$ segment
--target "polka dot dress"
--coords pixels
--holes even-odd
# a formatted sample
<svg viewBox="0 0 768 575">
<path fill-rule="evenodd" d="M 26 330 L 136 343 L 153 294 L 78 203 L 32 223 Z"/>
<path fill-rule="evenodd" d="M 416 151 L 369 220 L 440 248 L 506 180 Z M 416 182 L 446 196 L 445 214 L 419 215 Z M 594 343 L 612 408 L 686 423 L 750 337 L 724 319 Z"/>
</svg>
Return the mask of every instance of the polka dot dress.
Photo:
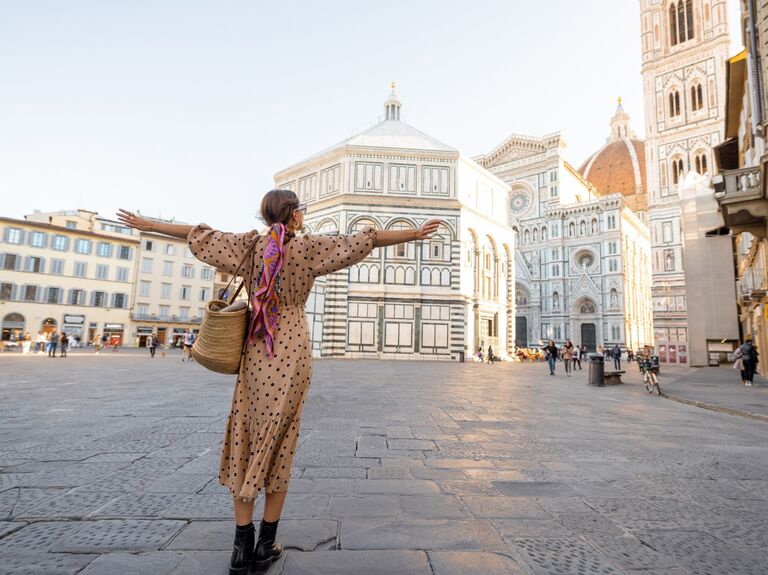
<svg viewBox="0 0 768 575">
<path fill-rule="evenodd" d="M 236 498 L 252 499 L 263 489 L 268 492 L 287 492 L 293 458 L 300 428 L 300 420 L 311 377 L 312 358 L 308 324 L 304 307 L 315 278 L 350 266 L 364 259 L 373 249 L 376 236 L 375 230 L 369 227 L 352 235 L 321 236 L 313 235 L 291 238 L 285 245 L 285 258 L 281 274 L 281 315 L 274 343 L 275 358 L 267 357 L 263 340 L 254 345 L 248 345 L 236 383 L 225 435 L 219 474 L 220 483 L 227 486 Z M 254 249 L 253 265 L 243 271 L 247 280 L 257 277 L 266 241 L 254 231 L 239 235 L 217 231 L 199 224 L 188 235 L 188 244 L 195 257 L 225 273 L 234 274 L 251 242 L 258 241 Z"/>
</svg>

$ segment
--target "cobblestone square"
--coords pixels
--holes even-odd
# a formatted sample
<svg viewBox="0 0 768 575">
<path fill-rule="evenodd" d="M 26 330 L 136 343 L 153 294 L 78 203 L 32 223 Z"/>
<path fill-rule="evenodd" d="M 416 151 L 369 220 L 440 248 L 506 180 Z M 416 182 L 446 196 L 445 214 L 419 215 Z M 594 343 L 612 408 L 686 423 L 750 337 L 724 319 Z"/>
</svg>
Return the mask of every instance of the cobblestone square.
<svg viewBox="0 0 768 575">
<path fill-rule="evenodd" d="M 597 388 L 586 385 L 586 370 L 550 377 L 544 364 L 495 364 L 350 360 L 318 360 L 306 408 L 292 482 L 278 536 L 288 550 L 271 574 L 600 574 L 765 574 L 768 543 L 768 436 L 765 422 L 647 395 L 631 376 L 625 385 Z M 136 351 L 97 355 L 73 352 L 68 359 L 2 354 L 0 364 L 0 574 L 226 574 L 233 533 L 229 495 L 216 481 L 220 446 L 234 381 L 172 356 L 152 358 Z"/>
</svg>

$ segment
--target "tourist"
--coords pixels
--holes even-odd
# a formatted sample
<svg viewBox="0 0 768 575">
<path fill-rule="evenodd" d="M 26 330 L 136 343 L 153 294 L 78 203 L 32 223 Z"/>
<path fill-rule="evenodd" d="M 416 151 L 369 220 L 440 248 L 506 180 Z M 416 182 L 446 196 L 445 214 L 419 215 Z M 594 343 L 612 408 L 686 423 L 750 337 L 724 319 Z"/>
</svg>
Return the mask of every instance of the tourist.
<svg viewBox="0 0 768 575">
<path fill-rule="evenodd" d="M 550 375 L 555 375 L 555 369 L 556 361 L 558 357 L 558 349 L 552 339 L 550 339 L 545 347 L 543 347 L 543 351 L 545 355 L 545 359 L 549 366 L 550 371 Z"/>
<path fill-rule="evenodd" d="M 477 361 L 481 363 L 483 363 L 484 359 L 482 347 L 479 347 L 476 352 L 475 356 Z"/>
<path fill-rule="evenodd" d="M 229 574 L 247 574 L 251 565 L 256 572 L 263 572 L 282 555 L 282 546 L 275 543 L 276 533 L 289 483 L 303 407 L 311 376 L 312 350 L 306 316 L 305 305 L 315 278 L 352 266 L 367 257 L 374 248 L 431 238 L 442 222 L 430 220 L 417 229 L 383 231 L 367 227 L 351 235 L 295 235 L 303 226 L 306 207 L 291 190 L 271 190 L 262 199 L 261 216 L 269 228 L 264 236 L 254 231 L 242 234 L 224 233 L 204 225 L 192 226 L 151 221 L 124 210 L 118 214 L 118 220 L 129 227 L 185 239 L 195 257 L 225 273 L 234 274 L 252 246 L 253 267 L 243 269 L 242 276 L 253 280 L 251 321 L 232 403 L 220 466 L 219 482 L 228 487 L 233 497 L 236 532 Z M 265 490 L 263 518 L 257 539 L 252 521 L 255 498 Z M 273 278 L 281 277 L 280 294 Z"/>
<path fill-rule="evenodd" d="M 59 335 L 55 328 L 49 335 L 48 344 L 48 357 L 56 357 L 56 351 L 59 341 Z"/>
<path fill-rule="evenodd" d="M 22 344 L 22 354 L 26 354 L 30 353 L 30 350 L 32 342 L 32 338 L 30 333 L 26 332 L 23 337 Z"/>
<path fill-rule="evenodd" d="M 69 338 L 63 330 L 60 335 L 60 357 L 67 358 L 67 349 L 69 342 Z"/>
<path fill-rule="evenodd" d="M 621 361 L 622 351 L 619 345 L 615 344 L 611 351 L 611 356 L 613 357 L 614 367 L 615 370 L 621 370 Z"/>
<path fill-rule="evenodd" d="M 194 337 L 191 331 L 187 330 L 184 334 L 182 340 L 182 361 L 187 360 L 192 361 L 191 351 L 194 341 Z"/>
<path fill-rule="evenodd" d="M 493 354 L 493 350 L 491 345 L 489 345 L 488 348 L 488 358 L 487 360 L 489 364 L 494 364 Z"/>
<path fill-rule="evenodd" d="M 39 355 L 46 351 L 46 344 L 47 342 L 45 334 L 41 329 L 38 333 L 35 339 L 36 347 L 36 351 Z"/>
<path fill-rule="evenodd" d="M 107 333 L 103 333 L 101 337 L 101 347 L 107 349 L 109 345 L 109 337 Z M 98 354 L 98 349 L 97 352 Z"/>
<path fill-rule="evenodd" d="M 634 356 L 634 352 L 632 349 L 628 349 L 627 352 L 627 361 L 628 363 L 632 363 Z"/>
<path fill-rule="evenodd" d="M 156 357 L 155 356 L 156 350 L 158 344 L 158 340 L 156 335 L 152 333 L 149 337 L 148 341 L 148 345 L 151 357 L 152 358 Z"/>
<path fill-rule="evenodd" d="M 569 338 L 565 343 L 564 347 L 562 351 L 562 357 L 564 364 L 566 373 L 569 378 L 571 376 L 572 364 L 574 356 L 575 350 L 573 345 Z"/>
<path fill-rule="evenodd" d="M 573 363 L 572 367 L 574 371 L 577 365 L 580 370 L 582 369 L 581 364 L 581 350 L 580 346 L 575 346 L 573 352 Z"/>
<path fill-rule="evenodd" d="M 753 344 L 751 335 L 746 335 L 744 343 L 739 347 L 741 361 L 743 365 L 742 374 L 742 380 L 745 386 L 753 386 L 754 375 L 759 361 L 759 355 L 757 350 Z"/>
</svg>

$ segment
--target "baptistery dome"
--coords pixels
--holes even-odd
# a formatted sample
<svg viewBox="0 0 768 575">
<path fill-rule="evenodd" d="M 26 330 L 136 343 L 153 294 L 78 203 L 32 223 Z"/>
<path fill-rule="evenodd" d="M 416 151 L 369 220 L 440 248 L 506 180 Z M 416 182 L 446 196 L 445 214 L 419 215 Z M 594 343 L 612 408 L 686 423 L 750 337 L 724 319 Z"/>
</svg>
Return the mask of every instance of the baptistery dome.
<svg viewBox="0 0 768 575">
<path fill-rule="evenodd" d="M 624 111 L 620 98 L 617 110 L 611 121 L 611 133 L 605 145 L 589 157 L 579 169 L 580 174 L 592 184 L 600 195 L 620 193 L 624 196 L 628 207 L 638 214 L 642 214 L 647 211 L 645 144 L 643 140 L 637 138 L 630 127 L 630 116 Z"/>
</svg>

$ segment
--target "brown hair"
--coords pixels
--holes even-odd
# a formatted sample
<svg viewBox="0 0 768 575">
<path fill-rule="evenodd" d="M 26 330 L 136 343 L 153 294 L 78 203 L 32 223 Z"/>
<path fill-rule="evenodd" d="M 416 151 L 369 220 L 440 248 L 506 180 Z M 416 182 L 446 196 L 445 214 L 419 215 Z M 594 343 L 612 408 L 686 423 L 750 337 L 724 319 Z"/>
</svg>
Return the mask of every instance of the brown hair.
<svg viewBox="0 0 768 575">
<path fill-rule="evenodd" d="M 298 197 L 293 191 L 284 189 L 274 189 L 267 192 L 262 200 L 260 210 L 261 216 L 265 223 L 270 226 L 277 223 L 281 223 L 287 225 L 291 218 L 294 210 L 298 208 L 300 203 Z"/>
</svg>

